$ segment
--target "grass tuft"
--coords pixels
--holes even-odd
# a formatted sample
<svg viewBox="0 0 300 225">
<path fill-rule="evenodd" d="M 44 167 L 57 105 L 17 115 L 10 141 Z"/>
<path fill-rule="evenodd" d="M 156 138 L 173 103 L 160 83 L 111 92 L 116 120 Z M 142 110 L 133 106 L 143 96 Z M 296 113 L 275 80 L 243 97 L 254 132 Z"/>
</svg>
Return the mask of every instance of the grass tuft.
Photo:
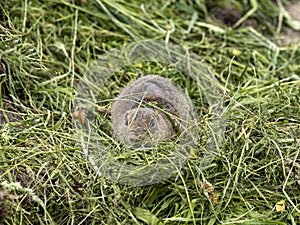
<svg viewBox="0 0 300 225">
<path fill-rule="evenodd" d="M 41 2 L 34 0 L 4 0 L 0 5 L 0 183 L 0 221 L 5 224 L 178 224 L 300 224 L 300 160 L 299 156 L 300 116 L 300 51 L 297 44 L 284 45 L 278 34 L 288 26 L 276 1 L 226 1 L 193 1 L 189 0 L 173 1 L 114 1 L 58 0 Z M 133 187 L 118 184 L 96 174 L 90 163 L 86 161 L 75 135 L 72 106 L 77 85 L 86 71 L 100 55 L 130 42 L 145 39 L 154 39 L 184 45 L 201 57 L 202 61 L 210 67 L 222 86 L 226 107 L 226 128 L 224 143 L 213 162 L 204 171 L 200 166 L 199 158 L 192 158 L 178 174 L 163 182 L 149 186 Z M 147 65 L 133 65 L 111 76 L 110 84 L 103 89 L 99 96 L 104 100 L 98 106 L 108 107 L 122 88 L 142 75 L 153 73 L 171 78 L 191 97 L 199 117 L 198 126 L 202 129 L 198 149 L 205 151 L 206 125 L 210 118 L 209 111 L 196 86 L 189 78 L 166 66 L 151 63 Z M 110 132 L 109 114 L 103 114 L 106 124 L 102 131 Z M 151 154 L 142 157 L 153 159 Z"/>
</svg>

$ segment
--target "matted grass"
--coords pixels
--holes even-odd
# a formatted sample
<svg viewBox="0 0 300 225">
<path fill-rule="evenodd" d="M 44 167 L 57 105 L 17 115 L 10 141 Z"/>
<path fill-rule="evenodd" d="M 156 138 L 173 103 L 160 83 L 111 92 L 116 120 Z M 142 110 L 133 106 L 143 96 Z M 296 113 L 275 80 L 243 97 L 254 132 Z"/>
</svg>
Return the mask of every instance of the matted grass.
<svg viewBox="0 0 300 225">
<path fill-rule="evenodd" d="M 1 88 L 0 105 L 4 119 L 13 121 L 2 125 L 0 140 L 0 211 L 3 224 L 218 224 L 300 224 L 300 167 L 299 163 L 300 109 L 300 51 L 298 45 L 282 46 L 276 35 L 281 30 L 279 8 L 271 1 L 229 1 L 236 12 L 237 20 L 228 22 L 234 29 L 223 25 L 213 13 L 219 11 L 212 7 L 214 1 L 207 1 L 207 5 L 197 1 L 166 1 L 162 3 L 143 1 L 73 1 L 59 0 L 42 2 L 31 0 L 1 1 L 0 10 L 0 68 Z M 75 131 L 72 120 L 72 104 L 77 83 L 88 68 L 99 55 L 127 43 L 143 39 L 157 39 L 186 45 L 209 65 L 215 76 L 223 86 L 227 110 L 225 140 L 221 149 L 214 161 L 206 170 L 199 169 L 199 159 L 192 158 L 178 175 L 158 184 L 134 188 L 113 183 L 97 174 L 85 159 L 74 135 Z M 140 74 L 138 69 L 119 84 L 124 86 Z M 122 86 L 118 86 L 109 95 L 116 96 Z M 195 104 L 200 100 L 194 97 Z"/>
</svg>

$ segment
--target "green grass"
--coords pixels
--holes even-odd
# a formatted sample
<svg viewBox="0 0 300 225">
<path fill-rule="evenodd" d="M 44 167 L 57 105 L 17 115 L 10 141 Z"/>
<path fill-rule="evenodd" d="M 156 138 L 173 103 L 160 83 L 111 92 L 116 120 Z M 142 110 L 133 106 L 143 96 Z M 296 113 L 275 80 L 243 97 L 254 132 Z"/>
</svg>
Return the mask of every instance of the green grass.
<svg viewBox="0 0 300 225">
<path fill-rule="evenodd" d="M 4 119 L 13 121 L 2 125 L 0 139 L 0 216 L 3 224 L 202 224 L 300 224 L 300 174 L 299 157 L 300 115 L 300 50 L 297 44 L 283 45 L 277 34 L 287 26 L 285 19 L 281 27 L 279 23 L 279 9 L 273 1 L 229 1 L 242 20 L 230 22 L 234 29 L 220 22 L 214 12 L 219 12 L 212 6 L 214 1 L 186 1 L 141 2 L 126 0 L 110 1 L 60 0 L 39 2 L 34 0 L 4 0 L 0 6 L 0 59 L 5 68 L 0 67 L 0 105 Z M 92 167 L 85 159 L 77 142 L 72 117 L 72 108 L 77 84 L 88 68 L 102 54 L 131 42 L 145 39 L 163 40 L 187 46 L 202 58 L 222 85 L 226 107 L 226 129 L 224 143 L 211 165 L 203 171 L 199 166 L 200 160 L 196 158 L 191 159 L 179 174 L 163 182 L 149 186 L 133 187 L 118 184 L 96 174 Z M 151 72 L 159 72 L 166 77 L 170 77 L 190 95 L 200 117 L 199 121 L 204 133 L 209 116 L 192 81 L 179 76 L 174 78 L 175 71 L 153 64 L 140 68 L 137 64 L 114 75 L 115 82 L 101 92 L 101 97 L 114 98 L 121 88 L 141 75 Z M 276 211 L 276 203 L 285 200 L 285 211 Z M 199 140 L 199 150 L 205 150 L 204 141 Z M 112 101 L 104 101 L 102 106 L 109 106 Z M 213 185 L 213 191 L 206 185 L 206 181 Z M 108 133 L 110 121 L 106 114 L 107 126 Z"/>
</svg>

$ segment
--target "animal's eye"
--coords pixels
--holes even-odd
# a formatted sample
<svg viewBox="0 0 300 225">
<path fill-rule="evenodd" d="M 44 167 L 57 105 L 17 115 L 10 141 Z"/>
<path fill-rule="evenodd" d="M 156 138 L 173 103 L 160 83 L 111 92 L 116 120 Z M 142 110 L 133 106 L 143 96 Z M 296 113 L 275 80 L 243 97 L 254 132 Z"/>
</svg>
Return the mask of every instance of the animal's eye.
<svg viewBox="0 0 300 225">
<path fill-rule="evenodd" d="M 125 117 L 125 126 L 128 126 L 129 124 L 127 114 Z"/>
<path fill-rule="evenodd" d="M 149 126 L 150 128 L 154 127 L 155 123 L 154 119 L 151 119 L 149 123 Z"/>
</svg>

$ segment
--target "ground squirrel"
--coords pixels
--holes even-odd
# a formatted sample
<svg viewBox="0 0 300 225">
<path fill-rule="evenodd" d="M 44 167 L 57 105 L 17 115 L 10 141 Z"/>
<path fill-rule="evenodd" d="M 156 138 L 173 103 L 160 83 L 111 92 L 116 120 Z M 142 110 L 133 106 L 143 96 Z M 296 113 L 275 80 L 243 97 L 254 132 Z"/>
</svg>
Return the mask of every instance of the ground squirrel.
<svg viewBox="0 0 300 225">
<path fill-rule="evenodd" d="M 157 75 L 147 75 L 138 79 L 123 89 L 112 106 L 111 115 L 114 133 L 118 140 L 130 145 L 134 144 L 149 143 L 165 140 L 176 134 L 177 132 L 181 132 L 187 127 L 188 123 L 192 118 L 192 105 L 188 97 L 184 94 L 169 80 Z"/>
</svg>

